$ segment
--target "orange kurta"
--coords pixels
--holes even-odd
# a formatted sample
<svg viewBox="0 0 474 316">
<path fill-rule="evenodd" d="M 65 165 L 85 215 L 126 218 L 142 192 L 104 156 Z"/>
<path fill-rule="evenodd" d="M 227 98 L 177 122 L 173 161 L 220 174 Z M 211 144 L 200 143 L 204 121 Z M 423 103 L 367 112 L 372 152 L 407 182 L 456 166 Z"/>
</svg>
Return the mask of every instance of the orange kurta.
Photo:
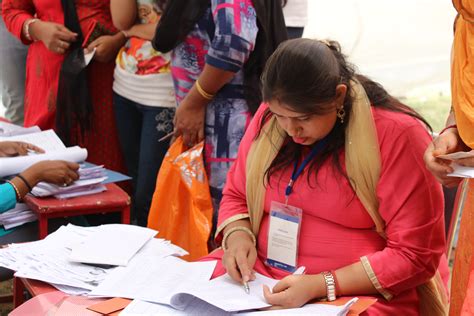
<svg viewBox="0 0 474 316">
<path fill-rule="evenodd" d="M 453 0 L 454 5 L 459 14 L 455 24 L 455 36 L 453 46 L 453 57 L 451 81 L 452 89 L 452 99 L 458 131 L 464 143 L 474 150 L 474 3 L 469 0 Z M 466 201 L 464 206 L 453 272 L 450 311 L 450 315 L 472 315 L 474 311 L 474 262 L 473 258 L 474 240 L 474 181 L 470 179 Z"/>
</svg>

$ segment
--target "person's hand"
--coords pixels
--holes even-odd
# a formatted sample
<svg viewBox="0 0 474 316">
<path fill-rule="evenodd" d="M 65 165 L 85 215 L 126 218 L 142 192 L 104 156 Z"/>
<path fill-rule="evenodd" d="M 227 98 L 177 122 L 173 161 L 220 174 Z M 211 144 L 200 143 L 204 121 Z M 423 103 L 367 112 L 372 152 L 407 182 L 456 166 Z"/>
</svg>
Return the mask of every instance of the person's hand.
<svg viewBox="0 0 474 316">
<path fill-rule="evenodd" d="M 437 156 L 456 152 L 464 150 L 465 146 L 462 142 L 456 129 L 450 128 L 433 140 L 426 150 L 424 155 L 424 159 L 426 167 L 435 177 L 440 183 L 447 187 L 456 187 L 463 178 L 452 177 L 448 177 L 447 174 L 453 172 L 453 168 L 451 166 L 451 161 L 443 159 L 437 158 Z"/>
<path fill-rule="evenodd" d="M 27 155 L 28 151 L 33 151 L 39 153 L 44 153 L 44 150 L 32 144 L 26 143 L 27 142 L 13 141 L 1 141 L 0 144 L 0 157 L 9 157 L 22 156 Z"/>
<path fill-rule="evenodd" d="M 326 288 L 322 275 L 289 275 L 281 280 L 274 286 L 272 292 L 269 287 L 265 285 L 263 287 L 263 293 L 267 303 L 272 305 L 277 308 L 297 308 L 302 306 L 313 299 L 325 296 Z"/>
<path fill-rule="evenodd" d="M 46 46 L 48 50 L 58 54 L 64 54 L 69 48 L 71 43 L 77 40 L 77 34 L 71 31 L 63 25 L 52 22 L 38 21 L 30 24 L 30 34 L 32 38 L 41 41 Z"/>
<path fill-rule="evenodd" d="M 78 170 L 80 166 L 76 163 L 66 161 L 54 160 L 49 161 L 42 161 L 35 164 L 27 169 L 21 173 L 23 177 L 25 177 L 31 186 L 33 187 L 39 182 L 43 181 L 63 186 L 64 185 L 68 185 L 80 178 L 79 177 Z"/>
<path fill-rule="evenodd" d="M 182 136 L 184 145 L 190 148 L 192 147 L 204 139 L 204 126 L 206 111 L 206 107 L 201 105 L 193 105 L 193 103 L 187 96 L 177 108 L 174 119 L 175 133 L 174 137 Z"/>
<path fill-rule="evenodd" d="M 222 262 L 224 267 L 233 280 L 239 283 L 241 283 L 255 280 L 255 274 L 253 269 L 257 256 L 257 252 L 252 240 L 246 232 L 242 231 L 233 232 L 227 239 L 226 244 L 227 248 L 223 255 Z"/>
<path fill-rule="evenodd" d="M 101 36 L 89 44 L 86 50 L 86 53 L 96 50 L 93 59 L 99 62 L 107 63 L 115 59 L 119 50 L 124 44 L 125 39 L 119 32 L 115 35 L 105 35 Z"/>
</svg>

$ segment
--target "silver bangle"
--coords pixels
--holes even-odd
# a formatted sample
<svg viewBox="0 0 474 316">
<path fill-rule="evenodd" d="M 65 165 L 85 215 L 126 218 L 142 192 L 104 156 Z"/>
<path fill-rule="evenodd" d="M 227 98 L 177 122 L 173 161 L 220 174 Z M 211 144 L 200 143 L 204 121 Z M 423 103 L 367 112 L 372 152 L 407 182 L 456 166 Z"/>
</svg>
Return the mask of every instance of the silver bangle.
<svg viewBox="0 0 474 316">
<path fill-rule="evenodd" d="M 332 273 L 328 271 L 321 272 L 322 276 L 323 275 L 326 285 L 327 295 L 327 301 L 332 301 L 336 300 L 336 286 L 335 279 Z"/>
</svg>

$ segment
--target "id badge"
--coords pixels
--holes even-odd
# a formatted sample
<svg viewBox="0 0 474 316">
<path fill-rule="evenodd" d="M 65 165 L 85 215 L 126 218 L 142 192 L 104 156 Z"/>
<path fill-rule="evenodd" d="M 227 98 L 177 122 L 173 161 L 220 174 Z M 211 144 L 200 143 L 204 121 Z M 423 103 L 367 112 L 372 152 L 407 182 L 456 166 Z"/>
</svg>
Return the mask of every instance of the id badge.
<svg viewBox="0 0 474 316">
<path fill-rule="evenodd" d="M 267 265 L 293 273 L 297 268 L 297 259 L 298 253 L 299 235 L 302 219 L 302 210 L 298 208 L 273 201 L 271 205 L 270 214 L 270 220 L 268 238 L 267 259 L 266 261 Z"/>
</svg>

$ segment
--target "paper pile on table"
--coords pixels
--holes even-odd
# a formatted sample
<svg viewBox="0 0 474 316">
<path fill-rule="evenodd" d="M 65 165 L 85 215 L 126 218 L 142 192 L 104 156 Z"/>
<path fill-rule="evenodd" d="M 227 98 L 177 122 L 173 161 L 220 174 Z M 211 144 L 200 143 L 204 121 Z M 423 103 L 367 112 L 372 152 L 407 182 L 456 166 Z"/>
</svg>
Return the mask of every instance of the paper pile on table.
<svg viewBox="0 0 474 316">
<path fill-rule="evenodd" d="M 37 217 L 35 213 L 29 209 L 27 205 L 23 203 L 17 203 L 15 208 L 1 214 L 0 215 L 0 225 L 4 226 L 6 230 L 22 225 L 26 223 L 36 221 Z"/>
<path fill-rule="evenodd" d="M 16 271 L 15 276 L 43 281 L 51 284 L 60 290 L 68 294 L 75 295 L 85 294 L 96 288 L 116 267 L 91 265 L 70 261 L 72 248 L 85 242 L 92 236 L 109 225 L 105 225 L 94 227 L 80 227 L 69 224 L 61 227 L 55 232 L 49 235 L 43 240 L 27 243 L 13 244 L 6 248 L 0 249 L 0 266 Z M 187 254 L 184 250 L 165 240 L 152 238 L 133 256 L 133 260 L 144 260 L 149 257 L 158 258 L 170 256 L 179 256 Z M 126 225 L 114 224 L 116 231 L 128 231 Z M 121 245 L 121 240 L 115 240 L 116 245 Z M 125 233 L 122 238 L 127 238 Z"/>
<path fill-rule="evenodd" d="M 107 179 L 106 170 L 103 166 L 94 166 L 92 167 L 80 167 L 79 172 L 80 178 L 67 186 L 59 186 L 54 184 L 43 182 L 38 183 L 33 189 L 31 193 L 35 196 L 40 197 L 53 196 L 59 199 L 63 199 L 94 194 L 102 192 L 107 190 L 103 183 Z"/>
</svg>

